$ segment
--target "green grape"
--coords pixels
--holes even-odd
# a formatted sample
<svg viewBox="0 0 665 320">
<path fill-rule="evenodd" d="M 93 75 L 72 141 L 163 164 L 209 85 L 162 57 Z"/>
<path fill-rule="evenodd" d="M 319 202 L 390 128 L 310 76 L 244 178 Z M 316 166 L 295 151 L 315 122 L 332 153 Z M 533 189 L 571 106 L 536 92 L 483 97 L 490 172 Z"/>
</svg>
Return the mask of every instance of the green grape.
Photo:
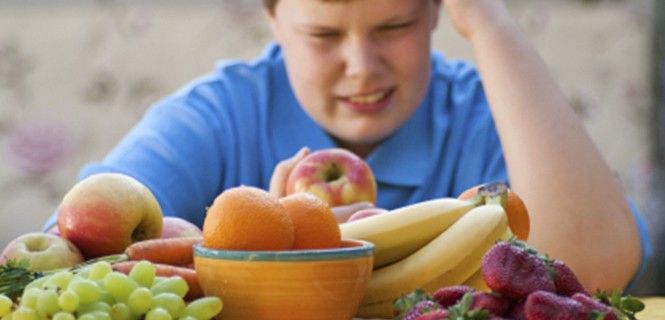
<svg viewBox="0 0 665 320">
<path fill-rule="evenodd" d="M 69 312 L 74 312 L 78 308 L 80 301 L 78 294 L 71 290 L 66 290 L 61 292 L 58 298 L 58 304 L 60 308 L 64 311 Z"/>
<path fill-rule="evenodd" d="M 87 279 L 90 273 L 90 266 L 87 266 L 81 269 L 76 273 L 77 277 Z"/>
<path fill-rule="evenodd" d="M 20 300 L 20 305 L 28 308 L 32 308 L 34 309 L 36 307 L 38 298 L 41 294 L 42 290 L 36 287 L 32 287 L 24 291 Z"/>
<path fill-rule="evenodd" d="M 147 287 L 151 287 L 155 280 L 156 274 L 156 267 L 150 261 L 143 260 L 134 265 L 129 274 L 129 277 L 136 281 L 140 286 Z"/>
<path fill-rule="evenodd" d="M 169 277 L 159 276 L 155 276 L 155 277 L 151 286 L 150 287 L 154 286 L 158 283 L 168 278 Z"/>
<path fill-rule="evenodd" d="M 10 314 L 13 303 L 13 302 L 10 298 L 3 294 L 0 294 L 0 317 L 4 317 L 5 315 Z"/>
<path fill-rule="evenodd" d="M 158 307 L 151 309 L 146 315 L 145 320 L 172 320 L 172 318 L 168 311 L 162 308 Z"/>
<path fill-rule="evenodd" d="M 33 280 L 25 286 L 24 291 L 29 289 L 34 288 L 40 289 L 44 287 L 44 285 L 48 279 L 50 277 L 41 277 L 34 280 Z"/>
<path fill-rule="evenodd" d="M 12 320 L 12 314 L 11 312 L 1 317 L 0 316 L 0 320 Z"/>
<path fill-rule="evenodd" d="M 105 276 L 113 271 L 112 267 L 110 263 L 106 261 L 99 261 L 89 266 L 89 273 L 87 277 L 88 279 L 93 280 L 99 280 L 104 278 Z"/>
<path fill-rule="evenodd" d="M 153 296 L 152 292 L 148 289 L 144 287 L 139 287 L 132 292 L 128 298 L 128 304 L 133 313 L 137 315 L 142 315 L 146 313 L 151 309 L 152 305 Z"/>
<path fill-rule="evenodd" d="M 55 291 L 51 290 L 43 290 L 38 297 L 36 311 L 41 315 L 51 316 L 61 310 L 58 304 L 58 295 Z"/>
<path fill-rule="evenodd" d="M 185 296 L 189 288 L 185 280 L 178 276 L 174 276 L 165 279 L 155 284 L 150 288 L 154 295 L 161 293 L 168 292 L 174 293 L 181 297 Z"/>
<path fill-rule="evenodd" d="M 76 317 L 71 313 L 62 311 L 53 315 L 52 320 L 76 320 Z"/>
<path fill-rule="evenodd" d="M 74 274 L 71 272 L 66 270 L 64 271 L 60 271 L 50 276 L 44 285 L 46 287 L 54 287 L 54 286 L 61 289 L 66 289 L 69 284 L 70 281 L 74 278 Z"/>
<path fill-rule="evenodd" d="M 39 318 L 37 313 L 34 309 L 22 306 L 21 306 L 12 313 L 12 320 L 38 320 L 38 317 Z"/>
<path fill-rule="evenodd" d="M 130 309 L 128 305 L 124 303 L 116 303 L 111 307 L 110 316 L 112 320 L 130 320 L 133 318 L 131 309 Z"/>
<path fill-rule="evenodd" d="M 122 273 L 113 271 L 115 272 L 108 273 L 104 278 L 104 287 L 115 300 L 119 302 L 125 302 L 129 296 L 138 286 L 138 285 L 133 279 Z"/>
<path fill-rule="evenodd" d="M 86 313 L 93 316 L 95 320 L 112 320 L 108 312 L 102 311 L 92 311 L 94 312 Z"/>
<path fill-rule="evenodd" d="M 80 320 L 96 320 L 95 316 L 89 313 L 85 314 L 79 315 L 77 319 Z"/>
<path fill-rule="evenodd" d="M 174 293 L 168 292 L 158 294 L 153 297 L 153 307 L 160 307 L 168 311 L 170 315 L 174 318 L 178 318 L 185 308 L 185 303 L 181 297 Z"/>
<path fill-rule="evenodd" d="M 85 314 L 97 311 L 100 311 L 108 313 L 111 311 L 111 307 L 108 303 L 100 301 L 96 301 L 96 302 L 87 303 L 85 304 L 81 304 L 77 310 L 78 315 L 79 314 Z"/>
<path fill-rule="evenodd" d="M 92 302 L 100 300 L 102 290 L 97 284 L 97 283 L 91 280 L 79 278 L 74 278 L 70 283 L 67 289 L 73 291 L 78 294 L 81 303 L 85 303 Z"/>
<path fill-rule="evenodd" d="M 208 297 L 199 298 L 191 302 L 186 306 L 183 314 L 186 316 L 190 316 L 194 317 L 199 320 L 207 320 L 212 318 L 219 314 L 223 308 L 223 303 L 221 299 L 217 297 L 208 296 Z"/>
<path fill-rule="evenodd" d="M 178 318 L 178 320 L 198 320 L 198 319 L 192 316 L 186 315 L 183 316 Z"/>
</svg>

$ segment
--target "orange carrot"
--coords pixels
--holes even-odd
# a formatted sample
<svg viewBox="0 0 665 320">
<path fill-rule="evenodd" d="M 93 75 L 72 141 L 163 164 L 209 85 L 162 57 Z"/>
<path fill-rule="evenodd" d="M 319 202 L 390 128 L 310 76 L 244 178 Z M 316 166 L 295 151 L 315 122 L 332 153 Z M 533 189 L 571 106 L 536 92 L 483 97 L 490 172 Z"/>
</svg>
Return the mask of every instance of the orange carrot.
<svg viewBox="0 0 665 320">
<path fill-rule="evenodd" d="M 197 242 L 201 241 L 201 237 L 183 237 L 181 238 L 174 238 L 152 239 L 136 242 L 127 247 L 125 251 L 130 260 L 147 260 L 154 263 L 160 263 L 172 265 L 187 265 L 193 263 L 193 245 Z"/>
<path fill-rule="evenodd" d="M 158 263 L 152 263 L 156 268 L 156 276 L 166 277 L 179 276 L 187 282 L 189 289 L 184 299 L 190 301 L 203 296 L 203 293 L 198 281 L 197 275 L 195 270 L 190 268 Z M 141 261 L 133 260 L 131 261 L 125 261 L 116 263 L 112 265 L 114 270 L 125 274 L 129 274 L 132 268 Z"/>
</svg>

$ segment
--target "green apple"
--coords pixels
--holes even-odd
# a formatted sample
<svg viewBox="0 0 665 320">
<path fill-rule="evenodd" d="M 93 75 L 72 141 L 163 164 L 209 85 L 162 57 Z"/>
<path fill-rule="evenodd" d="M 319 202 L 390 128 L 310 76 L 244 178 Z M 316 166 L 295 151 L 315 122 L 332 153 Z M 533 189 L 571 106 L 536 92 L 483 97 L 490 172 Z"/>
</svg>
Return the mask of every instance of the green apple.
<svg viewBox="0 0 665 320">
<path fill-rule="evenodd" d="M 46 271 L 55 269 L 72 267 L 85 261 L 82 254 L 74 244 L 65 239 L 53 234 L 37 232 L 32 232 L 21 235 L 9 242 L 2 252 L 0 259 L 0 263 L 4 263 L 9 260 L 28 260 L 28 269 L 34 271 Z"/>
</svg>

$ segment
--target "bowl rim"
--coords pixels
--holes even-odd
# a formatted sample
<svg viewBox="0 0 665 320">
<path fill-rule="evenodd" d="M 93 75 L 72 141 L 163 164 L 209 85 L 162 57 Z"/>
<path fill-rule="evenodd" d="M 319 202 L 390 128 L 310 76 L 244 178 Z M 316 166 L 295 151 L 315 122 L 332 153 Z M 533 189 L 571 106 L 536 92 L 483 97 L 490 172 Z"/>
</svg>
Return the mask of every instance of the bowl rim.
<svg viewBox="0 0 665 320">
<path fill-rule="evenodd" d="M 195 257 L 199 257 L 226 260 L 251 261 L 310 261 L 333 260 L 340 260 L 352 258 L 366 257 L 373 256 L 374 252 L 374 244 L 367 241 L 352 239 L 343 239 L 342 242 L 358 245 L 352 246 L 328 249 L 295 250 L 273 251 L 226 250 L 212 249 L 204 247 L 201 242 L 194 243 L 193 249 Z"/>
</svg>

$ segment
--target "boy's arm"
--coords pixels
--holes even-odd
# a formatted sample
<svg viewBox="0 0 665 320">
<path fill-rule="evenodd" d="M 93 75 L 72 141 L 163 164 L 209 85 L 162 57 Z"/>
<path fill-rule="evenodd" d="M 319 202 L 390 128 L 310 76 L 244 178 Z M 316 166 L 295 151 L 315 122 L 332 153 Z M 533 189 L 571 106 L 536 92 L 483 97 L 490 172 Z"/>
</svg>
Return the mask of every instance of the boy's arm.
<svg viewBox="0 0 665 320">
<path fill-rule="evenodd" d="M 495 0 L 444 0 L 443 5 L 457 31 L 469 41 L 473 49 L 503 148 L 512 188 L 523 198 L 530 212 L 531 224 L 530 244 L 541 251 L 563 260 L 573 268 L 585 286 L 593 292 L 598 288 L 608 290 L 624 287 L 636 272 L 640 259 L 640 242 L 637 228 L 619 181 L 607 165 L 539 56 L 501 1 Z"/>
</svg>

